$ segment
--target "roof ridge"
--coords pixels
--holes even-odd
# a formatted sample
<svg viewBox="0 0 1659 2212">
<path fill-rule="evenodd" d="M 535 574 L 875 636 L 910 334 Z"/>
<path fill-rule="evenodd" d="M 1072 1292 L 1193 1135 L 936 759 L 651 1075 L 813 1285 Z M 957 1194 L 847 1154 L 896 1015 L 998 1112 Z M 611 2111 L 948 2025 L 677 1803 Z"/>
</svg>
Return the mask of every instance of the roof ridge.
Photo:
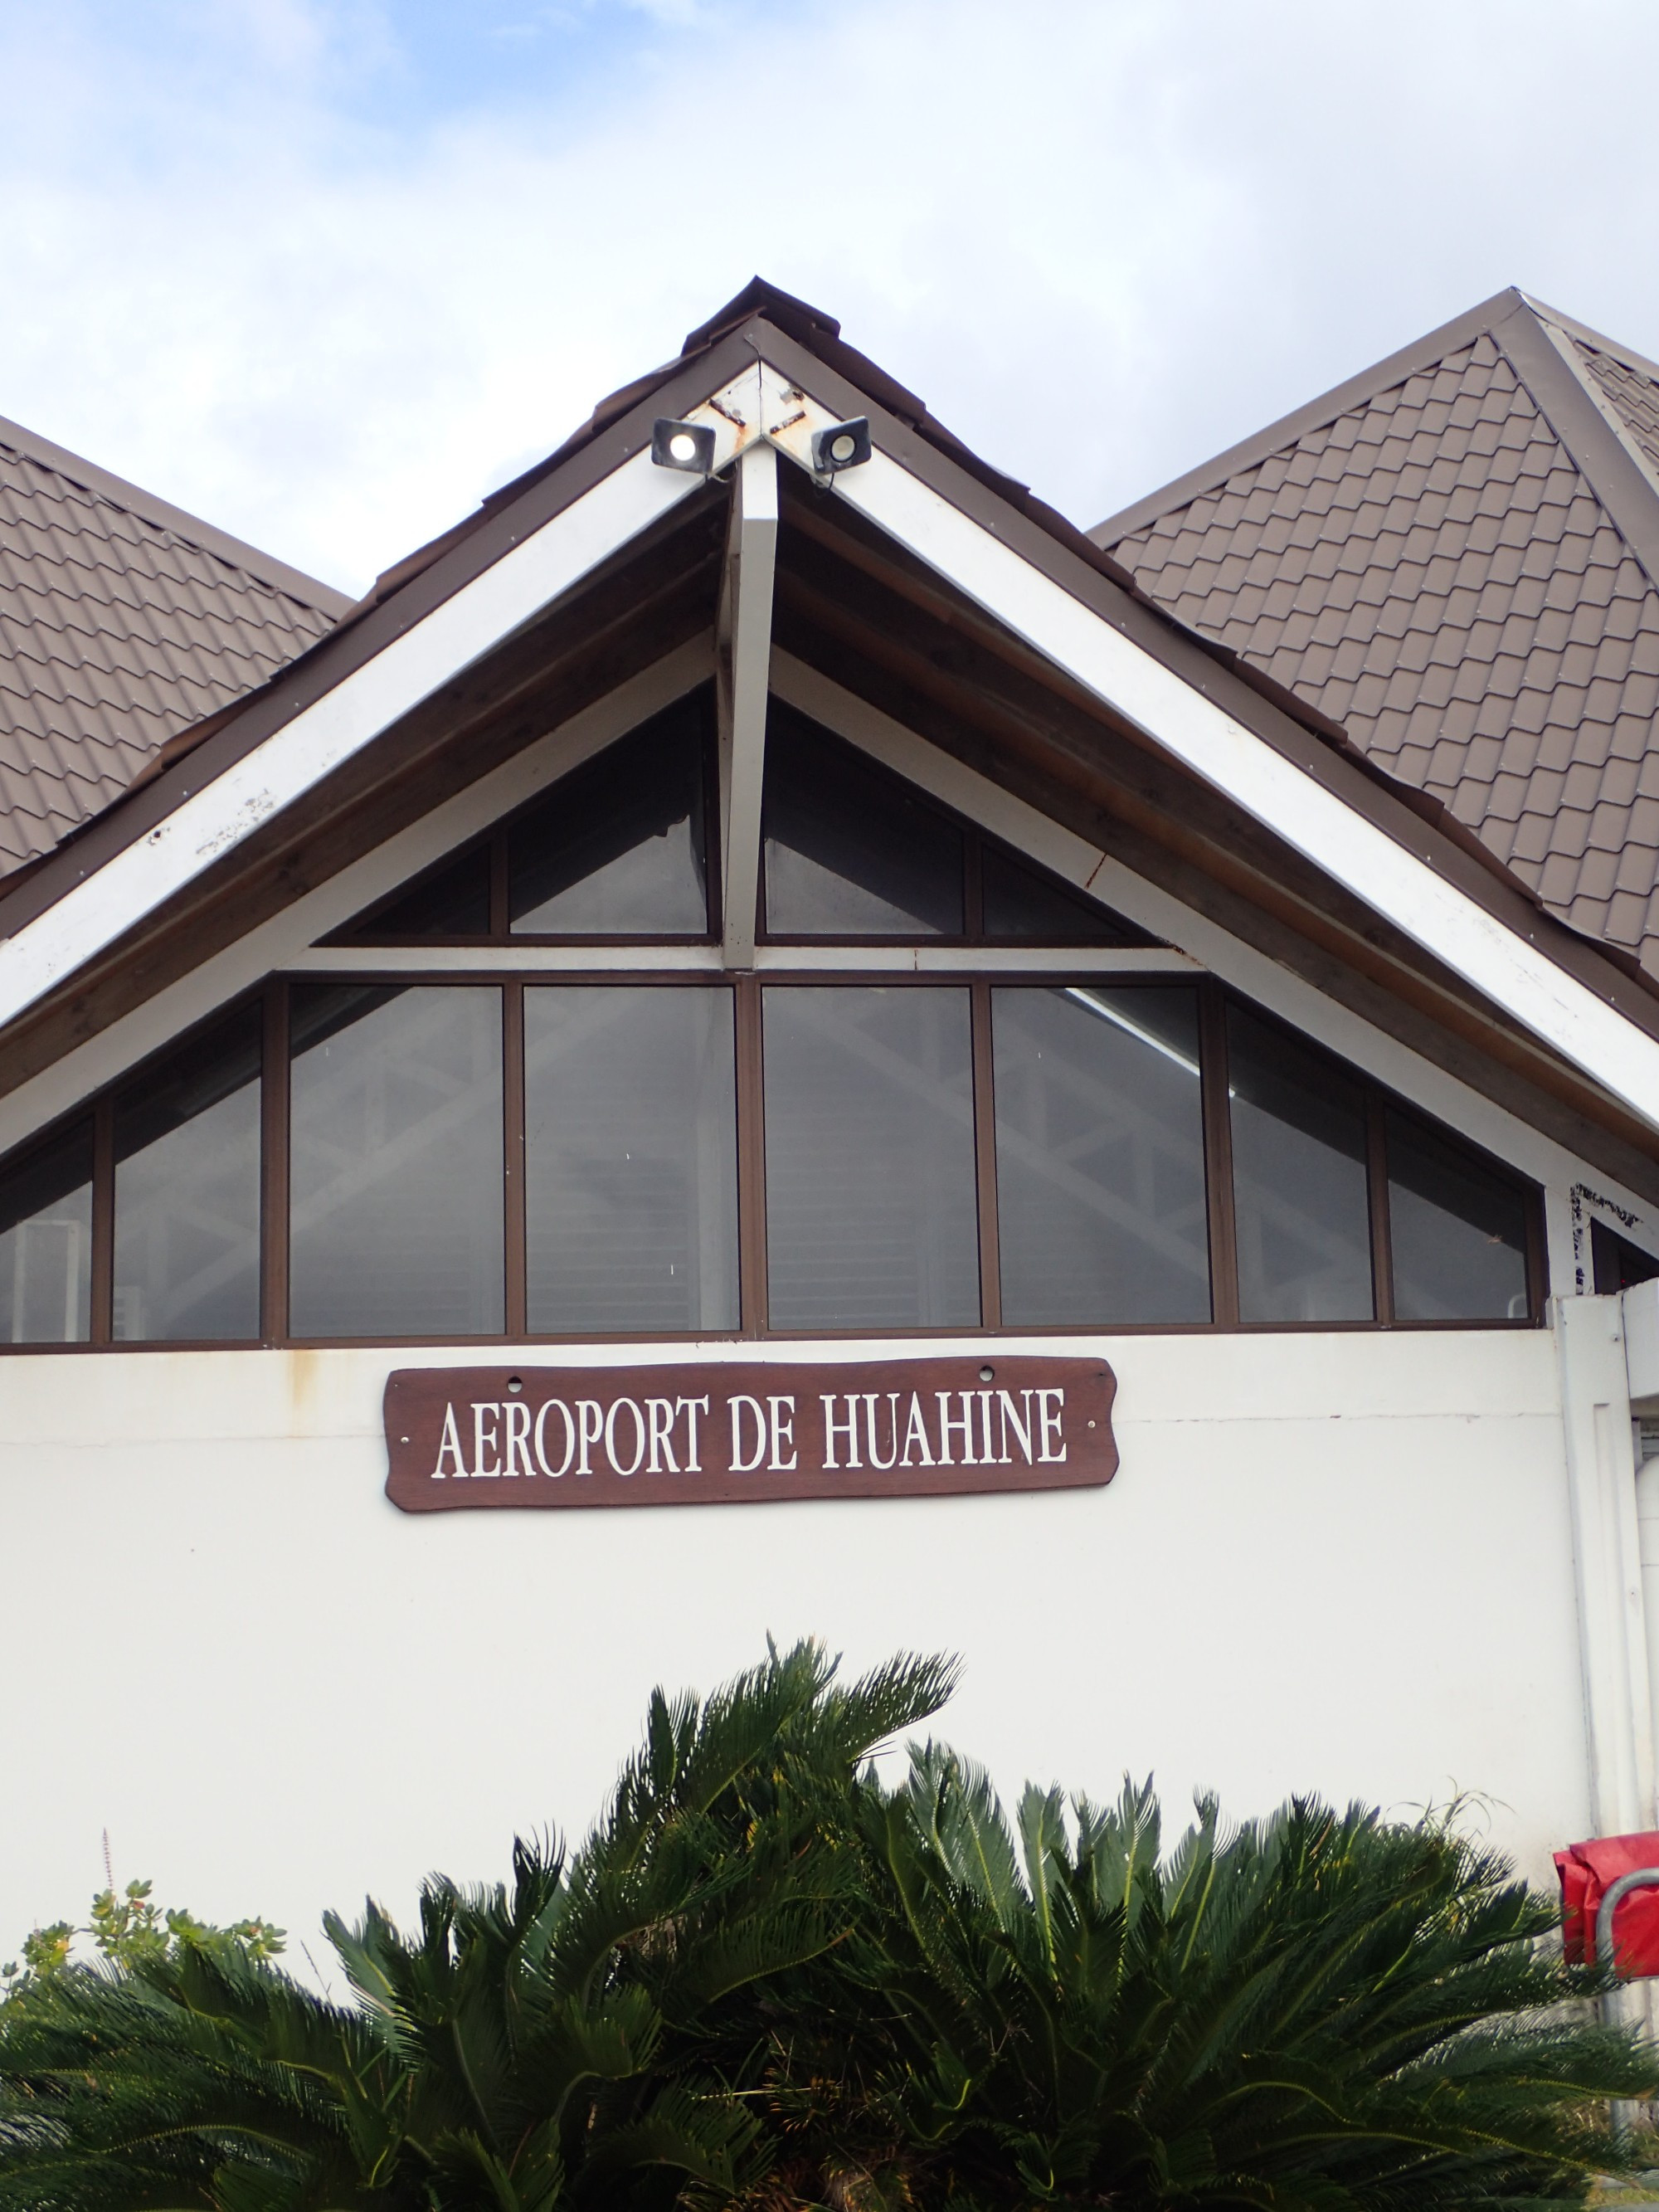
<svg viewBox="0 0 1659 2212">
<path fill-rule="evenodd" d="M 1551 306 L 1534 295 L 1522 292 L 1520 296 L 1539 318 L 1554 325 L 1579 344 L 1604 354 L 1659 385 L 1659 363 L 1628 345 Z"/>
<path fill-rule="evenodd" d="M 1575 337 L 1552 310 L 1524 295 L 1517 295 L 1521 308 L 1494 327 L 1494 337 L 1510 368 L 1583 478 L 1606 517 L 1654 588 L 1659 589 L 1659 477 L 1585 362 Z"/>
<path fill-rule="evenodd" d="M 1652 384 L 1659 394 L 1659 364 L 1653 364 L 1631 349 L 1619 349 L 1583 325 L 1577 325 L 1538 301 L 1528 301 L 1548 335 L 1569 342 L 1564 351 L 1568 365 L 1624 449 L 1659 500 L 1659 468 L 1615 399 L 1583 357 L 1585 349 L 1603 355 L 1621 368 Z"/>
<path fill-rule="evenodd" d="M 1508 287 L 1316 397 L 1091 527 L 1085 533 L 1095 544 L 1105 548 L 1174 509 L 1220 486 L 1242 470 L 1251 467 L 1397 385 L 1494 328 L 1520 304 L 1533 305 L 1517 287 Z"/>
<path fill-rule="evenodd" d="M 167 531 L 191 546 L 240 569 L 261 583 L 337 619 L 353 604 L 350 596 L 106 470 L 9 418 L 0 417 L 0 444 L 155 527 Z"/>
</svg>

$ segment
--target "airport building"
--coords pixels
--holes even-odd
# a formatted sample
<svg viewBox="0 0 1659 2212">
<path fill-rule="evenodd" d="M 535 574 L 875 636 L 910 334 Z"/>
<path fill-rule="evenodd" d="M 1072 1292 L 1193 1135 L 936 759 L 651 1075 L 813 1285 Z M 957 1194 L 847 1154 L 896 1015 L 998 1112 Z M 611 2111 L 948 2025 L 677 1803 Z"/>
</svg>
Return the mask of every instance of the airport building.
<svg viewBox="0 0 1659 2212">
<path fill-rule="evenodd" d="M 659 1681 L 702 1687 L 804 1633 L 865 1664 L 903 1647 L 959 1652 L 964 1683 L 941 1728 L 997 1774 L 1111 1791 L 1125 1769 L 1257 1813 L 1298 1788 L 1411 1808 L 1456 1797 L 1538 1879 L 1571 1841 L 1653 1826 L 1659 1642 L 1659 368 L 1518 293 L 1505 293 L 1086 534 L 965 447 L 822 313 L 757 282 L 562 447 L 355 603 L 33 434 L 0 422 L 0 1901 L 15 1930 L 76 1911 L 114 1863 L 209 1917 L 265 1911 L 301 1933 L 370 1887 L 404 1911 L 424 1871 L 494 1876 L 514 1831 L 586 1821 Z"/>
</svg>

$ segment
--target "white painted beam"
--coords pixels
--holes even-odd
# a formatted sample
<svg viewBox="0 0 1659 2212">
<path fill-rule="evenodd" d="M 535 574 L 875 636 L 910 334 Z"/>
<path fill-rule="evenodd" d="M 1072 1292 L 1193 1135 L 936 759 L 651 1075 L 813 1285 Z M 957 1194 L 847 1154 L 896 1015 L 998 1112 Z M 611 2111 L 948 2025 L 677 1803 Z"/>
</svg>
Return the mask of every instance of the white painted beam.
<svg viewBox="0 0 1659 2212">
<path fill-rule="evenodd" d="M 1433 954 L 1655 1127 L 1659 1129 L 1659 1042 L 1396 840 L 960 509 L 878 447 L 869 460 L 832 478 L 835 494 L 923 561 L 1056 666 Z M 779 448 L 810 471 L 811 434 L 836 418 L 763 363 L 763 423 Z"/>
<path fill-rule="evenodd" d="M 744 449 L 735 465 L 722 625 L 729 622 L 729 663 L 720 691 L 723 951 L 726 967 L 745 970 L 754 965 L 766 720 L 771 654 L 771 626 L 779 512 L 775 450 L 766 440 L 756 440 Z"/>
</svg>

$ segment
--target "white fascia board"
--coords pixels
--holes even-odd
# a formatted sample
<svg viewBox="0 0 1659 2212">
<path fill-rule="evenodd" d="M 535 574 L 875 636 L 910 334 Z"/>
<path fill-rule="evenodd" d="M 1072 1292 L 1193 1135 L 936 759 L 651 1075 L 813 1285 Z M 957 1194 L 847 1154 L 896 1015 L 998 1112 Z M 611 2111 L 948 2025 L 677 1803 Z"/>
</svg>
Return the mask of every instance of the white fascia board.
<svg viewBox="0 0 1659 2212">
<path fill-rule="evenodd" d="M 655 466 L 647 450 L 625 462 L 219 775 L 189 797 L 146 836 L 118 852 L 0 946 L 0 1029 L 115 942 L 257 830 L 356 755 L 391 725 L 538 615 L 702 486 L 702 477 Z M 717 467 L 728 462 L 745 432 L 734 418 L 745 400 L 752 409 L 755 374 L 749 372 L 691 417 L 715 428 Z"/>
<path fill-rule="evenodd" d="M 829 479 L 836 495 L 916 556 L 1170 756 L 1219 790 L 1588 1074 L 1652 1127 L 1659 1128 L 1659 1043 L 1414 854 L 878 447 L 867 461 Z M 810 473 L 811 434 L 836 417 L 763 363 L 763 420 L 774 441 Z"/>
</svg>

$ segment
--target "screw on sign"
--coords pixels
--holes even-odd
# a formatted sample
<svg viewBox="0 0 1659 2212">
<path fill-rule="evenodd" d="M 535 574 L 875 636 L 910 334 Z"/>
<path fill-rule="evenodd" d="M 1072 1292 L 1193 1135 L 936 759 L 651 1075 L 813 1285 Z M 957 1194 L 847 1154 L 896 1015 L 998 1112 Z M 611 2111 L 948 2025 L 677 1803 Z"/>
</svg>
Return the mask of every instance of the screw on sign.
<svg viewBox="0 0 1659 2212">
<path fill-rule="evenodd" d="M 1016 1356 L 995 1358 L 932 1358 L 864 1363 L 689 1363 L 643 1366 L 404 1369 L 388 1377 L 385 1403 L 391 1499 L 407 1511 L 705 1504 L 1097 1487 L 1110 1480 L 1119 1461 L 1110 1419 L 1116 1379 L 1099 1358 Z"/>
</svg>

